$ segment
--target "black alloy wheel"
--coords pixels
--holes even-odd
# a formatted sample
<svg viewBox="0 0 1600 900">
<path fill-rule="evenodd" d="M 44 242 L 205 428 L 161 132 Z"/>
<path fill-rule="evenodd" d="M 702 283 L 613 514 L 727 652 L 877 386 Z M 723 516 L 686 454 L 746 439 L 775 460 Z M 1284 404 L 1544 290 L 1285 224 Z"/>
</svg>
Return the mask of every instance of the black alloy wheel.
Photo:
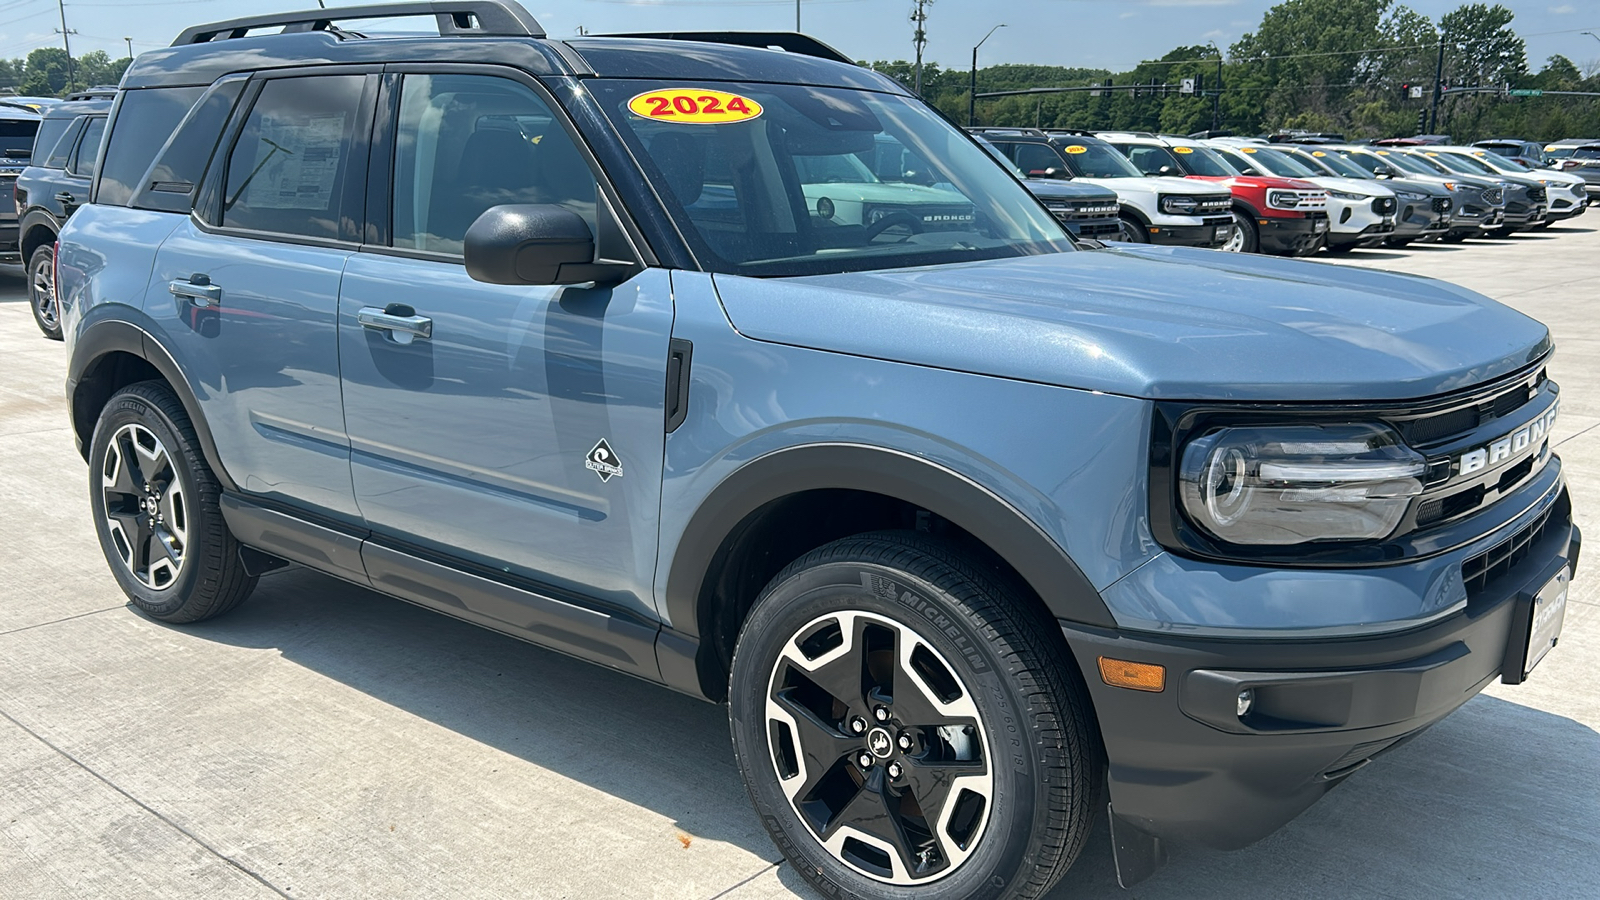
<svg viewBox="0 0 1600 900">
<path fill-rule="evenodd" d="M 37 324 L 44 336 L 53 340 L 62 340 L 62 327 L 59 303 L 56 294 L 54 280 L 54 250 L 52 245 L 47 244 L 36 249 L 28 261 L 27 276 L 28 300 Z"/>
<path fill-rule="evenodd" d="M 763 590 L 740 635 L 730 680 L 730 718 L 739 765 L 762 821 L 797 871 L 827 896 L 909 900 L 1005 900 L 1040 897 L 1068 869 L 1086 837 L 1102 764 L 1086 693 L 1048 614 L 1034 608 L 1018 588 L 952 545 L 910 532 L 882 532 L 836 541 L 793 562 Z"/>
</svg>

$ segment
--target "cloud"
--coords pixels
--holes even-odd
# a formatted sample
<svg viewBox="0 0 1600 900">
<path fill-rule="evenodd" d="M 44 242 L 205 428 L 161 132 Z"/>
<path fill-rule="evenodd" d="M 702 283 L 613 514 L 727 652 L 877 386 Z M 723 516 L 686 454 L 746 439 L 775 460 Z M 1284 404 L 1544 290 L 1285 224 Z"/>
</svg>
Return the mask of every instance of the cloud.
<svg viewBox="0 0 1600 900">
<path fill-rule="evenodd" d="M 1127 19 L 1139 16 L 1140 14 L 1135 11 L 1128 11 L 1120 14 L 1118 19 Z"/>
<path fill-rule="evenodd" d="M 1576 12 L 1576 8 L 1571 4 L 1563 4 L 1558 6 L 1551 6 L 1547 8 L 1549 13 L 1556 15 L 1568 15 Z"/>
</svg>

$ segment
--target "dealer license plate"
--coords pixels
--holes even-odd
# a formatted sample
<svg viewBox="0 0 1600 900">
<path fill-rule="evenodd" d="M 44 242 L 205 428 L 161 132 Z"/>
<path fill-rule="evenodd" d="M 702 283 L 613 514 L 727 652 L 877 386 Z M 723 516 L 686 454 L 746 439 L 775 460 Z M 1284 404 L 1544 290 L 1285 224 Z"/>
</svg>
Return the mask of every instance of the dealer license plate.
<svg viewBox="0 0 1600 900">
<path fill-rule="evenodd" d="M 1214 228 L 1214 242 L 1226 242 L 1231 236 L 1233 226 L 1222 226 Z"/>
<path fill-rule="evenodd" d="M 1322 220 L 1320 219 L 1314 222 L 1313 229 L 1314 233 L 1322 233 L 1327 231 L 1329 226 L 1327 220 Z"/>
<path fill-rule="evenodd" d="M 1524 676 L 1531 672 L 1557 643 L 1562 629 L 1570 582 L 1570 570 L 1564 567 L 1556 577 L 1546 584 L 1534 598 L 1530 621 L 1530 629 L 1525 657 Z"/>
</svg>

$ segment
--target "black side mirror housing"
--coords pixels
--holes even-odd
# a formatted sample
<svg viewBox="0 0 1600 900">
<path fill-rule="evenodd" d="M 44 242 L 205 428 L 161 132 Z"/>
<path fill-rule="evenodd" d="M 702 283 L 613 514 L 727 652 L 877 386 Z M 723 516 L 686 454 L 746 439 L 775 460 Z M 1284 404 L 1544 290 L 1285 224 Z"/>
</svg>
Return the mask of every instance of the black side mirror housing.
<svg viewBox="0 0 1600 900">
<path fill-rule="evenodd" d="M 510 285 L 555 285 L 620 282 L 633 272 L 633 265 L 596 260 L 596 239 L 583 217 L 561 206 L 546 204 L 507 204 L 488 208 L 469 228 L 464 236 L 463 257 L 468 276 L 479 282 Z"/>
</svg>

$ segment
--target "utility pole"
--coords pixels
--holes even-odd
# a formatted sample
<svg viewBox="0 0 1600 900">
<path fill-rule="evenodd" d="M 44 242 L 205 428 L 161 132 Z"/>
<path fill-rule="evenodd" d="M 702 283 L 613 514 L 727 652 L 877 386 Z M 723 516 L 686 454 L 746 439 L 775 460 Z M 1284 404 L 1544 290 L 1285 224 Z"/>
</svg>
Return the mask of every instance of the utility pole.
<svg viewBox="0 0 1600 900">
<path fill-rule="evenodd" d="M 66 88 L 69 93 L 72 89 L 75 79 L 74 65 L 70 49 L 69 35 L 75 33 L 67 28 L 63 0 L 58 0 L 58 10 L 60 15 L 61 27 L 58 32 L 62 34 L 65 51 L 67 55 L 68 76 Z"/>
<path fill-rule="evenodd" d="M 1007 27 L 1003 22 L 993 27 L 973 49 L 969 82 L 969 127 L 977 124 L 975 118 L 976 78 L 978 51 L 984 42 L 999 28 Z"/>
<path fill-rule="evenodd" d="M 934 0 L 916 0 L 916 6 L 910 18 L 914 26 L 913 39 L 915 51 L 914 92 L 919 98 L 922 93 L 923 52 L 927 41 L 925 26 L 927 15 L 926 7 L 931 4 Z"/>
<path fill-rule="evenodd" d="M 801 0 L 795 0 L 795 29 L 796 33 L 802 33 L 801 20 Z"/>
<path fill-rule="evenodd" d="M 123 38 L 127 45 L 128 52 L 128 56 L 131 60 L 133 57 L 133 51 L 131 43 L 131 37 L 125 37 Z"/>
<path fill-rule="evenodd" d="M 1445 35 L 1441 33 L 1437 56 L 1435 82 L 1431 106 L 1431 114 L 1428 132 L 1434 134 L 1438 133 L 1438 113 L 1443 91 L 1442 79 L 1443 75 L 1443 66 L 1445 50 Z"/>
</svg>

